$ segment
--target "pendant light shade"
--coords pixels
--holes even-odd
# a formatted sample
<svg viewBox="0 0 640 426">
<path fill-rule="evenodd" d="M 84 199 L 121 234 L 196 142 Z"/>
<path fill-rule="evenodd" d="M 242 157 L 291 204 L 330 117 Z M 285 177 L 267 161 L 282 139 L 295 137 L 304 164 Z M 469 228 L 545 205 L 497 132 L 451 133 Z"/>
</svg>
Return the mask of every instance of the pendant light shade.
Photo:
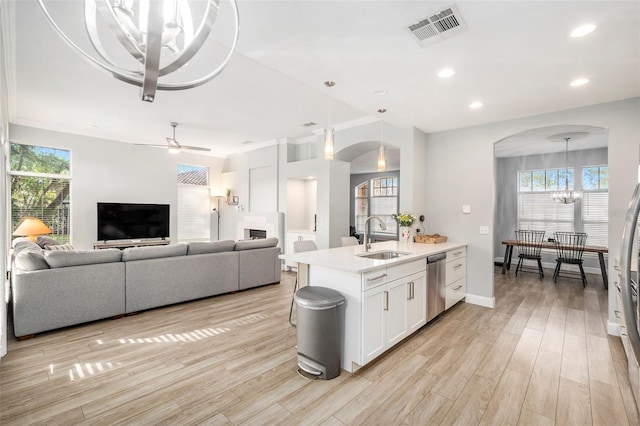
<svg viewBox="0 0 640 426">
<path fill-rule="evenodd" d="M 383 135 L 384 123 L 381 118 L 380 124 L 381 122 L 381 130 L 380 145 L 378 150 L 377 171 L 386 171 L 387 167 L 386 162 L 385 150 L 383 144 Z M 386 112 L 386 109 L 382 108 L 378 110 L 378 113 L 382 114 Z"/>
<path fill-rule="evenodd" d="M 328 115 L 327 122 L 327 126 L 324 130 L 324 159 L 330 160 L 334 160 L 334 139 L 335 129 L 331 125 L 330 103 L 330 99 L 328 100 L 327 111 Z M 324 81 L 324 85 L 329 88 L 335 86 L 335 81 Z"/>
<path fill-rule="evenodd" d="M 583 198 L 583 192 L 574 190 L 569 190 L 568 185 L 569 178 L 568 169 L 568 142 L 572 137 L 564 137 L 565 143 L 565 189 L 557 191 L 551 193 L 551 198 L 555 201 L 559 203 L 566 204 L 571 204 Z"/>
<path fill-rule="evenodd" d="M 328 127 L 324 129 L 324 159 L 328 159 L 330 160 L 334 158 L 334 135 L 335 131 L 334 128 Z"/>
<path fill-rule="evenodd" d="M 385 150 L 383 145 L 381 144 L 379 148 L 378 153 L 377 170 L 380 171 L 385 171 L 386 169 L 386 163 Z"/>
</svg>

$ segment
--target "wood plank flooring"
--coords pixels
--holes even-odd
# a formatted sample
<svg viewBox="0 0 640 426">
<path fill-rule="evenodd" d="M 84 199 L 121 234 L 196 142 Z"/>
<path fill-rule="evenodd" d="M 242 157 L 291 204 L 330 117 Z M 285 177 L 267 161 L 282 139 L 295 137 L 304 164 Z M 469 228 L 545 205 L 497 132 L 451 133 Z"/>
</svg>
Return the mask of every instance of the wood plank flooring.
<svg viewBox="0 0 640 426">
<path fill-rule="evenodd" d="M 331 381 L 309 381 L 296 372 L 296 334 L 287 319 L 295 275 L 284 272 L 281 284 L 143 312 L 137 315 L 97 322 L 38 335 L 24 342 L 10 338 L 7 356 L 0 361 L 0 425 L 46 424 L 51 425 L 161 424 L 256 425 L 286 424 L 331 425 L 438 425 L 578 425 L 639 425 L 640 421 L 626 374 L 626 360 L 620 339 L 606 334 L 607 294 L 598 275 L 590 275 L 586 290 L 578 280 L 560 279 L 555 285 L 549 276 L 541 281 L 533 273 L 515 277 L 512 271 L 502 276 L 498 267 L 495 272 L 496 309 L 461 303 L 354 375 L 345 372 Z"/>
</svg>

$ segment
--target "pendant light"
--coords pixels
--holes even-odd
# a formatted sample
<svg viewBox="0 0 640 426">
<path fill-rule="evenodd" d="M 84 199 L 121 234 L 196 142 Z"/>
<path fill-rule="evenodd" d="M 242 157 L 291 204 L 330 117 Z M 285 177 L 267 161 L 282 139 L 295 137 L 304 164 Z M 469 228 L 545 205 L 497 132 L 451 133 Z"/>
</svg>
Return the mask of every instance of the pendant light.
<svg viewBox="0 0 640 426">
<path fill-rule="evenodd" d="M 378 151 L 377 171 L 386 171 L 386 161 L 385 150 L 383 144 L 383 130 L 384 122 L 381 118 L 380 122 L 381 124 L 381 130 L 380 145 Z M 377 110 L 377 112 L 381 114 L 385 113 L 387 110 L 383 108 Z"/>
<path fill-rule="evenodd" d="M 334 157 L 334 140 L 335 128 L 331 127 L 330 104 L 330 99 L 329 97 L 328 106 L 328 113 L 327 126 L 324 130 L 324 159 L 332 160 Z M 335 82 L 331 81 L 325 81 L 324 85 L 329 88 L 335 86 Z"/>
<path fill-rule="evenodd" d="M 581 191 L 569 190 L 568 187 L 569 174 L 568 173 L 568 143 L 571 137 L 565 137 L 561 138 L 565 141 L 565 189 L 560 191 L 556 191 L 551 194 L 551 198 L 555 201 L 559 203 L 566 204 L 571 204 L 583 198 L 583 194 Z"/>
</svg>

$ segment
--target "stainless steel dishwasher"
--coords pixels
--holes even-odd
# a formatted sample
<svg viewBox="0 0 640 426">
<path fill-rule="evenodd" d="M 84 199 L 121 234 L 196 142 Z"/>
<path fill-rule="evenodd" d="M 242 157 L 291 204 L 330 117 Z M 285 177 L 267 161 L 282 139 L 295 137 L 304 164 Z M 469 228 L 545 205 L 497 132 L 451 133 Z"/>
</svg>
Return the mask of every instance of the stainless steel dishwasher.
<svg viewBox="0 0 640 426">
<path fill-rule="evenodd" d="M 446 286 L 445 273 L 445 269 L 446 253 L 440 253 L 427 257 L 427 323 L 444 311 L 445 307 Z"/>
</svg>

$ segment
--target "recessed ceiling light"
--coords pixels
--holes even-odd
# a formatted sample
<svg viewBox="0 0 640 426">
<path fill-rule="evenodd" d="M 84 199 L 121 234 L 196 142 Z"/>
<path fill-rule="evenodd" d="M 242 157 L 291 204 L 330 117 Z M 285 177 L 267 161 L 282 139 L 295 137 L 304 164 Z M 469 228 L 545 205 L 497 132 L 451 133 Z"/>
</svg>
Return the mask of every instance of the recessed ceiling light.
<svg viewBox="0 0 640 426">
<path fill-rule="evenodd" d="M 372 94 L 376 96 L 382 96 L 387 94 L 388 93 L 386 89 L 377 89 L 372 91 Z"/>
<path fill-rule="evenodd" d="M 312 121 L 309 122 L 305 123 L 301 126 L 306 127 L 311 127 L 316 125 L 318 124 Z"/>
<path fill-rule="evenodd" d="M 570 86 L 575 87 L 584 85 L 588 83 L 589 81 L 589 79 L 585 78 L 580 78 L 575 80 L 570 83 Z"/>
<path fill-rule="evenodd" d="M 438 74 L 439 77 L 442 78 L 447 78 L 452 76 L 456 73 L 455 72 L 454 70 L 449 68 L 444 68 L 446 69 L 442 69 Z"/>
<path fill-rule="evenodd" d="M 596 29 L 596 25 L 592 24 L 587 24 L 578 27 L 573 30 L 570 34 L 570 36 L 574 38 L 581 37 L 588 34 L 592 32 Z"/>
<path fill-rule="evenodd" d="M 469 106 L 470 108 L 475 109 L 481 108 L 483 105 L 483 103 L 478 101 L 474 101 L 476 102 L 472 102 Z"/>
<path fill-rule="evenodd" d="M 254 143 L 253 142 L 253 141 L 248 140 L 246 141 L 241 142 L 241 144 L 245 145 L 250 144 Z"/>
</svg>

